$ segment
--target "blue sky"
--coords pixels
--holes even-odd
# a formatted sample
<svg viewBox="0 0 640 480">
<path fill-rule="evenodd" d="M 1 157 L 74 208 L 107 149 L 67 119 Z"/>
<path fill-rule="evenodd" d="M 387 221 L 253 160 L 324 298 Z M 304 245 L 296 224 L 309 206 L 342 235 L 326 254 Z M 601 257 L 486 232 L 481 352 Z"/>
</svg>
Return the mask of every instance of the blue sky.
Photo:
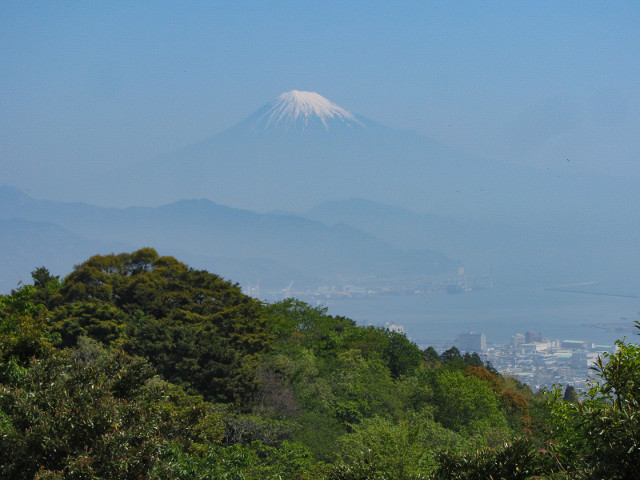
<svg viewBox="0 0 640 480">
<path fill-rule="evenodd" d="M 0 111 L 0 183 L 14 185 L 47 198 L 72 199 L 72 193 L 55 191 L 55 179 L 80 171 L 102 172 L 175 150 L 225 130 L 285 90 L 314 90 L 344 108 L 394 128 L 413 130 L 461 150 L 481 156 L 544 166 L 569 158 L 586 171 L 640 179 L 640 2 L 497 2 L 426 1 L 422 2 L 313 2 L 291 1 L 257 2 L 230 1 L 210 2 L 38 2 L 0 1 Z"/>
</svg>

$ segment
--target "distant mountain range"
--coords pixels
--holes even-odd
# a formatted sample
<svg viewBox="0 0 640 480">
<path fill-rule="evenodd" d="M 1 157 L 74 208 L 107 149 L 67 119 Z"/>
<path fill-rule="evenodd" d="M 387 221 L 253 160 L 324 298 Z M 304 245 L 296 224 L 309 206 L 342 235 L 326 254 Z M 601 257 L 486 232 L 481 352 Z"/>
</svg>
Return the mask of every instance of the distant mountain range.
<svg viewBox="0 0 640 480">
<path fill-rule="evenodd" d="M 329 225 L 346 223 L 387 242 L 405 248 L 419 248 L 426 245 L 430 248 L 444 252 L 475 273 L 491 274 L 495 282 L 504 286 L 531 285 L 539 286 L 595 280 L 614 284 L 627 293 L 640 288 L 640 280 L 635 273 L 640 267 L 640 258 L 637 254 L 637 246 L 640 242 L 640 222 L 635 205 L 617 210 L 612 208 L 604 212 L 584 206 L 574 211 L 572 215 L 555 215 L 551 213 L 547 218 L 534 218 L 524 214 L 519 217 L 493 220 L 461 218 L 431 214 L 419 214 L 406 209 L 363 199 L 353 198 L 346 200 L 324 203 L 299 214 Z"/>
<path fill-rule="evenodd" d="M 68 273 L 74 265 L 94 254 L 122 250 L 124 246 L 110 245 L 75 234 L 57 225 L 45 222 L 31 221 L 20 218 L 0 219 L 0 293 L 8 293 L 12 288 L 16 288 L 19 281 L 26 283 L 33 283 L 29 273 L 39 266 L 46 265 L 50 271 L 60 273 Z"/>
<path fill-rule="evenodd" d="M 638 258 L 636 252 L 640 237 L 640 224 L 623 222 L 624 212 L 611 212 L 609 220 L 594 216 L 592 224 L 577 216 L 573 224 L 562 221 L 533 222 L 525 217 L 518 222 L 471 221 L 431 214 L 427 215 L 365 199 L 354 199 L 324 203 L 306 211 L 263 214 L 219 205 L 207 200 L 185 200 L 159 207 L 104 208 L 81 203 L 66 203 L 37 200 L 14 188 L 0 186 L 0 291 L 8 291 L 20 281 L 30 282 L 29 272 L 42 264 L 57 274 L 66 274 L 76 264 L 97 253 L 131 251 L 144 246 L 154 246 L 162 254 L 173 255 L 197 268 L 204 268 L 246 286 L 259 284 L 263 291 L 280 291 L 293 282 L 296 289 L 316 288 L 321 285 L 415 285 L 427 276 L 453 277 L 461 265 L 474 275 L 490 275 L 501 285 L 552 285 L 583 281 L 613 281 L 627 293 L 636 293 Z"/>
<path fill-rule="evenodd" d="M 282 287 L 293 281 L 298 285 L 316 285 L 365 276 L 381 278 L 414 277 L 454 272 L 459 264 L 442 253 L 426 249 L 401 249 L 343 223 L 331 226 L 294 215 L 261 214 L 222 206 L 206 200 L 185 200 L 160 207 L 104 208 L 81 203 L 65 203 L 37 200 L 11 187 L 0 187 L 0 220 L 3 224 L 0 248 L 5 258 L 0 260 L 11 267 L 3 270 L 0 288 L 7 290 L 19 280 L 29 280 L 28 273 L 41 264 L 58 273 L 67 274 L 74 264 L 93 254 L 130 250 L 151 245 L 163 254 L 175 255 L 199 268 L 205 268 L 244 284 L 261 282 L 265 289 Z"/>
</svg>

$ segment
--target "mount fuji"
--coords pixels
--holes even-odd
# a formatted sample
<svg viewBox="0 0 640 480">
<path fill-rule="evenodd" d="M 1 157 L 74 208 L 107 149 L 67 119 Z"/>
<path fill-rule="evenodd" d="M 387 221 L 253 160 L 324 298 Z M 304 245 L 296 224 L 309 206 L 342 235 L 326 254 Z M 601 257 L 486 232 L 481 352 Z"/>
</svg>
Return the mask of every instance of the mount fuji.
<svg viewBox="0 0 640 480">
<path fill-rule="evenodd" d="M 254 130 L 302 130 L 322 128 L 327 130 L 345 127 L 356 128 L 365 126 L 363 122 L 359 120 L 351 113 L 314 92 L 292 90 L 281 95 L 272 103 L 264 106 L 253 114 L 243 123 L 244 128 L 250 127 Z"/>
<path fill-rule="evenodd" d="M 395 130 L 351 112 L 316 93 L 293 90 L 283 94 L 228 130 L 171 154 L 132 166 L 101 179 L 99 184 L 87 182 L 93 203 L 112 204 L 115 188 L 121 205 L 160 205 L 186 198 L 205 198 L 224 205 L 264 212 L 277 210 L 302 211 L 324 202 L 356 197 L 419 211 L 470 218 L 519 218 L 523 216 L 545 218 L 551 213 L 571 218 L 578 212 L 592 212 L 597 205 L 594 199 L 605 198 L 621 206 L 627 204 L 628 189 L 599 178 L 585 176 L 562 158 L 555 170 L 536 169 L 513 162 L 503 162 L 470 156 L 415 133 Z"/>
</svg>

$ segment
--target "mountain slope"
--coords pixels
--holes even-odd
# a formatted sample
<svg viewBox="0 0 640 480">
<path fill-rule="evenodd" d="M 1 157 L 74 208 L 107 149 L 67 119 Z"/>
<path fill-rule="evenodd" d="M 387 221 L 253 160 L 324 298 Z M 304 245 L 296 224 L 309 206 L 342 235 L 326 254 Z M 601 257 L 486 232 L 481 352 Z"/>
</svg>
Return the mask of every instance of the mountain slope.
<svg viewBox="0 0 640 480">
<path fill-rule="evenodd" d="M 533 219 L 525 215 L 509 221 L 486 221 L 455 218 L 431 214 L 419 214 L 403 208 L 391 206 L 368 200 L 353 199 L 323 203 L 301 214 L 307 218 L 321 221 L 329 225 L 346 223 L 394 245 L 417 249 L 425 244 L 459 260 L 472 271 L 487 273 L 491 271 L 496 282 L 506 284 L 532 284 L 545 285 L 578 282 L 588 279 L 610 280 L 617 277 L 618 286 L 638 285 L 635 275 L 639 264 L 636 251 L 640 236 L 640 223 L 628 221 L 635 216 L 631 209 L 620 211 L 611 210 L 604 215 L 595 211 L 575 211 L 571 216 Z"/>
<path fill-rule="evenodd" d="M 216 259 L 230 268 L 222 272 L 215 264 L 206 267 L 240 282 L 252 283 L 260 279 L 264 284 L 277 282 L 289 274 L 297 284 L 316 284 L 321 281 L 335 281 L 339 277 L 374 276 L 380 278 L 419 276 L 454 271 L 458 264 L 441 253 L 425 249 L 417 250 L 405 250 L 395 247 L 357 229 L 343 224 L 328 227 L 322 223 L 291 215 L 260 214 L 218 205 L 206 200 L 186 200 L 156 208 L 136 207 L 121 209 L 97 207 L 85 204 L 70 204 L 35 200 L 10 188 L 2 187 L 0 193 L 0 219 L 9 215 L 35 221 L 53 222 L 77 234 L 104 242 L 121 242 L 138 247 L 153 246 L 165 254 L 179 255 L 197 265 L 192 259 Z M 260 271 L 273 278 L 258 277 Z"/>
<path fill-rule="evenodd" d="M 132 162 L 128 168 L 98 177 L 94 175 L 61 187 L 76 191 L 86 202 L 109 205 L 161 205 L 187 198 L 205 198 L 218 203 L 255 211 L 286 210 L 306 210 L 323 202 L 353 197 L 365 198 L 422 212 L 434 212 L 440 215 L 493 220 L 571 216 L 576 212 L 620 210 L 626 208 L 636 189 L 632 183 L 580 173 L 579 161 L 568 162 L 561 157 L 553 168 L 537 169 L 520 165 L 517 158 L 502 162 L 466 155 L 418 134 L 393 130 L 342 108 L 314 92 L 291 91 L 283 94 L 228 130 L 173 153 L 141 163 Z"/>
<path fill-rule="evenodd" d="M 355 197 L 367 198 L 381 203 L 398 205 L 414 210 L 435 212 L 439 214 L 486 218 L 515 217 L 523 215 L 542 217 L 557 213 L 564 214 L 583 208 L 603 208 L 592 200 L 596 197 L 622 209 L 634 186 L 614 183 L 605 178 L 583 175 L 576 164 L 560 159 L 556 168 L 540 170 L 519 165 L 516 158 L 510 163 L 469 156 L 414 133 L 394 130 L 350 112 L 315 93 L 291 91 L 282 95 L 230 129 L 192 146 L 120 172 L 111 179 L 103 179 L 104 187 L 118 186 L 119 195 L 130 204 L 151 204 L 166 203 L 185 198 L 205 198 L 224 204 L 259 211 L 278 209 L 307 209 L 326 201 Z M 97 185 L 95 196 L 101 191 Z"/>
<path fill-rule="evenodd" d="M 127 250 L 131 247 L 121 243 L 109 243 L 83 237 L 59 226 L 48 222 L 32 221 L 19 218 L 0 219 L 0 293 L 5 293 L 16 287 L 19 281 L 26 283 L 31 283 L 30 272 L 41 266 L 46 266 L 52 274 L 65 275 L 70 272 L 74 265 L 79 263 L 90 256 L 99 253 L 108 253 L 115 250 Z"/>
</svg>

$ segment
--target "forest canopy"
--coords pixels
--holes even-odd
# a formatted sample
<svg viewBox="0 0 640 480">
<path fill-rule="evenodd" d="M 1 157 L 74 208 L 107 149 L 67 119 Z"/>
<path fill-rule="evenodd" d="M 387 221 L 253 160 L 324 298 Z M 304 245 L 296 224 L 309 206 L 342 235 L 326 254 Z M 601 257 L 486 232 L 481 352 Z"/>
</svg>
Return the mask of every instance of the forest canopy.
<svg viewBox="0 0 640 480">
<path fill-rule="evenodd" d="M 588 392 L 532 392 L 525 384 L 501 375 L 474 354 L 451 349 L 440 355 L 432 348 L 421 350 L 402 334 L 382 328 L 358 326 L 353 321 L 291 298 L 269 305 L 244 295 L 238 285 L 206 271 L 193 269 L 148 247 L 131 253 L 92 256 L 61 280 L 42 266 L 33 272 L 33 285 L 21 285 L 0 301 L 0 478 L 25 479 L 91 478 L 248 479 L 313 479 L 632 478 L 639 463 L 640 351 L 638 345 L 620 342 L 616 353 L 602 357 Z"/>
</svg>

